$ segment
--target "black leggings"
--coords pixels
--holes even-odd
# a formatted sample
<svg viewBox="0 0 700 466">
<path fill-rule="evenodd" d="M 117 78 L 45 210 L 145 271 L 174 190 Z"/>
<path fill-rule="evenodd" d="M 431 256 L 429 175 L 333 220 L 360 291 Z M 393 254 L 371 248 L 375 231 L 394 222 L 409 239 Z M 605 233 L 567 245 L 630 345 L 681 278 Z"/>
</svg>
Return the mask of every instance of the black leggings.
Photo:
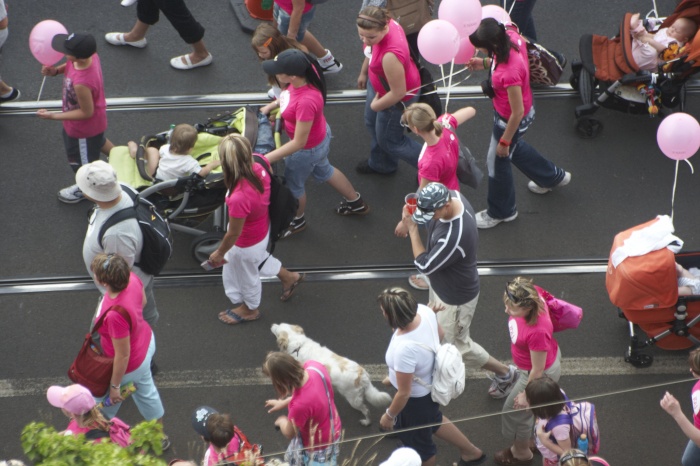
<svg viewBox="0 0 700 466">
<path fill-rule="evenodd" d="M 149 25 L 153 25 L 157 23 L 159 19 L 159 12 L 162 12 L 186 43 L 192 44 L 202 40 L 205 30 L 203 26 L 194 18 L 183 0 L 138 0 L 137 7 L 137 16 L 138 20 Z"/>
</svg>

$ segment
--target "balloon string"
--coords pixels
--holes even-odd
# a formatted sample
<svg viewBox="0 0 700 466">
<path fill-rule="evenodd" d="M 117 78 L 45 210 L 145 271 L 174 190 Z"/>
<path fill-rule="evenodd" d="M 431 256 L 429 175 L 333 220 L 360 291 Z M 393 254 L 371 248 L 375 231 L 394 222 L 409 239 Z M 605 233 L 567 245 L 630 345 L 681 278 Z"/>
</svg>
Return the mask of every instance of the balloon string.
<svg viewBox="0 0 700 466">
<path fill-rule="evenodd" d="M 507 12 L 510 17 L 510 15 L 515 5 L 515 1 L 513 1 L 510 8 Z M 504 0 L 503 2 L 503 6 L 504 10 L 506 9 L 507 5 L 507 0 Z"/>
<path fill-rule="evenodd" d="M 675 196 L 676 192 L 677 182 L 678 172 L 679 162 L 680 161 L 676 160 L 675 171 L 673 187 L 672 193 L 671 208 L 671 221 L 673 224 L 674 212 Z"/>
<path fill-rule="evenodd" d="M 39 93 L 37 99 L 37 104 L 40 100 L 41 96 L 46 79 L 47 76 L 45 75 L 43 78 L 40 88 Z"/>
<path fill-rule="evenodd" d="M 445 85 L 445 76 L 443 66 L 444 65 L 440 64 L 440 68 L 442 80 L 442 84 L 444 88 Z"/>
<path fill-rule="evenodd" d="M 444 113 L 447 113 L 450 98 L 450 94 L 452 86 L 452 81 L 454 66 L 454 59 L 452 59 L 451 64 L 448 85 L 446 98 L 445 109 Z"/>
<path fill-rule="evenodd" d="M 694 168 L 690 161 L 688 160 L 690 159 L 684 159 L 684 160 L 689 166 L 691 170 L 691 174 L 694 174 Z"/>
</svg>

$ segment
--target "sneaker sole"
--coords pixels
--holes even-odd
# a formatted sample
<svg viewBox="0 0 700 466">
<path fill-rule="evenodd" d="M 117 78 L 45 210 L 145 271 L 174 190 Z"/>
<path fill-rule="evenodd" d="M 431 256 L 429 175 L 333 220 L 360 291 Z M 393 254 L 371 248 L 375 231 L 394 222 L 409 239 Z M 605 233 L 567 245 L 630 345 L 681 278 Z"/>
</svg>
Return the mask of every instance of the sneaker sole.
<svg viewBox="0 0 700 466">
<path fill-rule="evenodd" d="M 323 72 L 324 76 L 326 74 L 334 74 L 339 72 L 343 69 L 343 65 L 342 64 L 336 69 L 332 69 L 328 70 L 324 69 Z"/>
<path fill-rule="evenodd" d="M 306 229 L 306 223 L 305 225 L 299 228 L 297 228 L 293 230 L 287 230 L 287 231 L 284 235 L 279 238 L 280 240 L 283 239 L 287 238 L 303 231 Z"/>
<path fill-rule="evenodd" d="M 348 211 L 345 213 L 341 213 L 336 210 L 334 210 L 338 215 L 343 216 L 348 216 L 357 215 L 362 216 L 368 214 L 371 210 L 369 206 L 364 210 L 360 211 Z"/>
</svg>

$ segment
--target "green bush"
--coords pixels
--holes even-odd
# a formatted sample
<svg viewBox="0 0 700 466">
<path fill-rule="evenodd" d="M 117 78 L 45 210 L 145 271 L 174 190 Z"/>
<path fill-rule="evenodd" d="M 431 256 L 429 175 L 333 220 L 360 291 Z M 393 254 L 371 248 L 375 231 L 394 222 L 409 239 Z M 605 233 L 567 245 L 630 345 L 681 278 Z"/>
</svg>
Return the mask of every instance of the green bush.
<svg viewBox="0 0 700 466">
<path fill-rule="evenodd" d="M 21 441 L 23 450 L 27 457 L 37 465 L 46 466 L 166 466 L 165 462 L 153 455 L 162 455 L 162 440 L 164 436 L 161 424 L 154 420 L 140 423 L 131 428 L 131 435 L 132 443 L 129 447 L 123 448 L 106 439 L 98 443 L 86 440 L 84 436 L 63 435 L 50 426 L 43 423 L 30 423 L 22 430 Z"/>
</svg>

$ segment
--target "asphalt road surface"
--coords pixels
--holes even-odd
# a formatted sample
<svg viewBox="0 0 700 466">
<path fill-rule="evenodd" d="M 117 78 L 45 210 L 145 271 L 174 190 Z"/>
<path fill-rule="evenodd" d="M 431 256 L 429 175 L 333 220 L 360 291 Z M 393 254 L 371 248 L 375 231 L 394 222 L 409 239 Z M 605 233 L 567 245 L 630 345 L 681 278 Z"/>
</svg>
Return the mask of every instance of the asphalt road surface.
<svg viewBox="0 0 700 466">
<path fill-rule="evenodd" d="M 47 80 L 39 105 L 40 67 L 29 52 L 27 39 L 32 26 L 42 19 L 57 19 L 70 30 L 94 33 L 104 68 L 107 99 L 173 96 L 211 96 L 246 93 L 251 103 L 259 103 L 266 89 L 264 75 L 227 1 L 187 2 L 207 31 L 205 40 L 215 60 L 210 67 L 184 72 L 169 68 L 169 59 L 189 50 L 165 19 L 151 29 L 145 50 L 111 47 L 100 39 L 106 32 L 127 30 L 134 22 L 135 7 L 122 8 L 117 0 L 97 2 L 24 0 L 10 2 L 10 34 L 0 65 L 3 80 L 22 89 L 23 99 L 14 109 L 0 108 L 0 156 L 6 172 L 0 183 L 1 278 L 0 375 L 0 458 L 23 457 L 18 436 L 23 426 L 36 419 L 64 428 L 66 418 L 46 402 L 44 391 L 49 385 L 70 383 L 65 375 L 85 332 L 98 295 L 91 287 L 10 287 L 11 280 L 39 280 L 48 277 L 86 277 L 81 255 L 88 202 L 68 206 L 56 201 L 56 191 L 74 182 L 63 151 L 59 124 L 32 116 L 35 108 L 54 107 L 60 99 L 60 80 Z M 411 263 L 409 242 L 392 236 L 405 194 L 415 189 L 415 170 L 403 164 L 393 178 L 363 177 L 354 172 L 355 163 L 367 157 L 369 140 L 362 121 L 362 102 L 350 99 L 348 103 L 328 105 L 326 113 L 334 133 L 331 158 L 369 202 L 373 212 L 363 218 L 340 218 L 330 211 L 340 199 L 328 186 L 308 183 L 307 231 L 278 244 L 276 254 L 289 269 L 312 271 L 291 302 L 279 303 L 280 283 L 266 283 L 263 288 L 262 319 L 238 329 L 219 324 L 215 314 L 229 305 L 217 278 L 206 278 L 189 251 L 192 237 L 176 233 L 175 254 L 165 273 L 192 273 L 190 282 L 159 280 L 155 293 L 162 318 L 156 328 L 160 373 L 156 379 L 166 408 L 165 427 L 174 445 L 164 458 L 200 458 L 205 448 L 189 425 L 191 412 L 202 403 L 232 414 L 236 424 L 268 453 L 280 452 L 287 446 L 262 404 L 275 393 L 258 368 L 267 352 L 276 349 L 270 325 L 279 321 L 300 324 L 311 338 L 366 366 L 378 386 L 384 372 L 384 353 L 391 334 L 376 305 L 375 296 L 388 285 L 406 286 L 407 272 L 388 274 L 348 274 L 348 269 Z M 479 259 L 483 266 L 480 304 L 472 329 L 473 337 L 498 359 L 510 358 L 506 322 L 501 299 L 503 286 L 526 261 L 607 258 L 615 233 L 671 211 L 675 165 L 658 150 L 655 134 L 660 120 L 607 111 L 598 112 L 606 128 L 596 140 L 580 140 L 573 129 L 573 109 L 579 102 L 574 94 L 541 91 L 536 98 L 537 120 L 526 136 L 529 142 L 573 175 L 571 185 L 541 197 L 527 191 L 525 177 L 516 174 L 518 220 L 480 233 Z M 686 363 L 687 351 L 649 350 L 656 358 L 652 367 L 637 370 L 622 360 L 628 342 L 627 327 L 607 298 L 602 271 L 522 268 L 548 291 L 583 306 L 586 315 L 580 329 L 557 334 L 564 358 L 561 384 L 571 398 L 586 398 L 596 403 L 602 435 L 601 452 L 614 466 L 679 464 L 686 439 L 658 402 L 666 389 L 675 394 L 689 415 L 691 382 Z M 540 42 L 576 58 L 579 37 L 586 32 L 613 36 L 624 11 L 649 11 L 652 3 L 599 0 L 564 2 L 540 0 L 534 11 Z M 311 29 L 346 66 L 341 73 L 327 78 L 331 92 L 354 89 L 362 54 L 353 23 L 360 1 L 334 0 L 320 7 Z M 500 402 L 488 398 L 485 374 L 470 372 L 466 392 L 443 411 L 489 456 L 509 444 L 500 436 Z M 119 146 L 146 133 L 166 130 L 172 122 L 201 122 L 226 108 L 133 108 L 109 113 L 108 137 Z M 700 186 L 687 165 L 679 166 L 674 209 L 675 226 L 688 252 L 700 249 L 697 214 Z M 381 409 L 372 408 L 373 425 L 360 427 L 360 415 L 339 396 L 337 400 L 347 440 L 340 457 L 349 458 L 356 439 L 362 438 L 358 451 L 384 459 L 397 444 L 386 438 L 374 445 Z M 450 99 L 449 110 L 472 104 L 478 116 L 457 131 L 484 167 L 492 110 L 487 99 Z M 462 189 L 477 211 L 486 207 L 486 184 L 476 190 Z M 453 447 L 439 445 L 438 464 L 447 466 L 459 458 Z M 126 401 L 119 416 L 132 424 L 141 420 L 132 403 Z M 675 1 L 658 1 L 660 15 L 671 14 Z M 698 96 L 690 94 L 687 111 L 697 117 Z M 488 266 L 505 261 L 517 264 L 505 270 Z M 476 73 L 463 86 L 477 86 L 482 77 Z M 424 302 L 428 293 L 417 293 Z"/>
</svg>

